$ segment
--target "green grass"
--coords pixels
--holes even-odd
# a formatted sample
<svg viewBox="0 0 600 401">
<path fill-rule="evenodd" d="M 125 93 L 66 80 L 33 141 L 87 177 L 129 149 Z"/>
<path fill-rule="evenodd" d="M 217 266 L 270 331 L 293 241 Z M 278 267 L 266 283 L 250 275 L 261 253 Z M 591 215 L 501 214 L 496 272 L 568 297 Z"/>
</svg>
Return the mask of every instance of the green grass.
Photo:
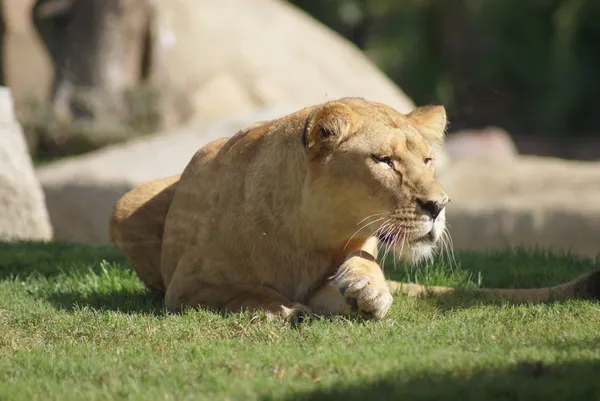
<svg viewBox="0 0 600 401">
<path fill-rule="evenodd" d="M 61 243 L 0 245 L 0 400 L 71 400 L 108 399 L 171 400 L 231 399 L 250 400 L 364 400 L 395 399 L 494 400 L 498 399 L 549 400 L 599 400 L 600 392 L 600 304 L 587 301 L 556 302 L 538 305 L 515 305 L 502 300 L 459 294 L 415 299 L 397 295 L 389 316 L 383 321 L 353 321 L 340 318 L 315 320 L 294 330 L 283 323 L 268 321 L 261 315 L 221 315 L 201 310 L 189 311 L 181 315 L 165 314 L 160 297 L 148 296 L 120 253 L 109 247 L 93 247 Z M 517 250 L 487 254 L 465 253 L 455 255 L 459 264 L 450 269 L 440 262 L 414 270 L 401 266 L 392 272 L 391 264 L 385 269 L 394 278 L 441 285 L 522 287 L 555 284 L 599 267 L 599 261 L 581 259 L 559 252 Z"/>
</svg>

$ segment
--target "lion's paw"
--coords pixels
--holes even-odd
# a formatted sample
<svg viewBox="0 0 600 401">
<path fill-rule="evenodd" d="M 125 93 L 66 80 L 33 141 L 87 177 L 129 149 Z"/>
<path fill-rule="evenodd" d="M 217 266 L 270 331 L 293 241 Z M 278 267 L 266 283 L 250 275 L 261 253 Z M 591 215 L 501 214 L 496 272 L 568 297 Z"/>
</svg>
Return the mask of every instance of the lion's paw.
<svg viewBox="0 0 600 401">
<path fill-rule="evenodd" d="M 357 308 L 359 311 L 376 319 L 381 319 L 386 315 L 393 302 L 393 298 L 389 290 L 385 284 L 382 286 L 376 284 L 380 283 L 371 283 L 367 282 L 363 287 L 355 291 L 347 291 L 343 293 L 347 300 L 353 304 L 355 303 Z"/>
<path fill-rule="evenodd" d="M 381 319 L 386 315 L 393 302 L 393 298 L 385 280 L 380 279 L 376 277 L 368 277 L 354 276 L 351 274 L 343 274 L 334 279 L 334 283 L 338 288 L 349 304 L 355 307 L 361 313 L 376 319 Z"/>
<path fill-rule="evenodd" d="M 302 304 L 298 303 L 294 303 L 286 306 L 281 306 L 281 316 L 293 326 L 296 326 L 301 324 L 308 320 L 312 314 L 312 311 L 306 306 Z"/>
</svg>

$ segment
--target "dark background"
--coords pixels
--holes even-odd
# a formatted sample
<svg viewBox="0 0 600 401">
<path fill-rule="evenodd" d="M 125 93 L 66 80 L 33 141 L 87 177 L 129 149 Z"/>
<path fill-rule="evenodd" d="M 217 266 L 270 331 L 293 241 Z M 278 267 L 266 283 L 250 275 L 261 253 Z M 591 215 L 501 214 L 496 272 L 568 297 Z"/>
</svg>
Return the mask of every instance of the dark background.
<svg viewBox="0 0 600 401">
<path fill-rule="evenodd" d="M 492 125 L 504 128 L 511 134 L 522 152 L 585 159 L 600 157 L 600 119 L 596 111 L 600 94 L 600 0 L 401 0 L 288 0 L 357 45 L 418 104 L 441 103 L 448 107 L 451 131 Z"/>
</svg>

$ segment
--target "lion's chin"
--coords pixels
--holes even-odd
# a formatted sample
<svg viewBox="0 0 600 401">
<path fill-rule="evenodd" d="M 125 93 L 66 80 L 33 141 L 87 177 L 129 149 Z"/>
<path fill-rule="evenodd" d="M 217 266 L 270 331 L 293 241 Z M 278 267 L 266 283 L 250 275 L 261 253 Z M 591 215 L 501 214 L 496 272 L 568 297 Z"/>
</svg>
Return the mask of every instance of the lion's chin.
<svg viewBox="0 0 600 401">
<path fill-rule="evenodd" d="M 402 258 L 413 264 L 417 264 L 423 261 L 432 259 L 437 248 L 435 242 L 429 242 L 421 241 L 410 245 L 404 255 L 401 255 Z"/>
<path fill-rule="evenodd" d="M 435 253 L 437 246 L 434 242 L 429 242 L 421 241 L 416 243 L 405 243 L 404 245 L 398 244 L 390 244 L 380 243 L 380 256 L 391 257 L 397 260 L 401 260 L 406 261 L 413 265 L 418 264 L 426 260 L 431 260 Z"/>
<path fill-rule="evenodd" d="M 416 241 L 409 241 L 403 245 L 401 244 L 393 244 L 390 251 L 387 246 L 382 243 L 384 250 L 388 250 L 388 254 L 397 259 L 406 261 L 412 264 L 417 264 L 425 260 L 431 259 L 434 255 L 437 248 L 436 241 L 425 239 L 420 239 Z"/>
</svg>

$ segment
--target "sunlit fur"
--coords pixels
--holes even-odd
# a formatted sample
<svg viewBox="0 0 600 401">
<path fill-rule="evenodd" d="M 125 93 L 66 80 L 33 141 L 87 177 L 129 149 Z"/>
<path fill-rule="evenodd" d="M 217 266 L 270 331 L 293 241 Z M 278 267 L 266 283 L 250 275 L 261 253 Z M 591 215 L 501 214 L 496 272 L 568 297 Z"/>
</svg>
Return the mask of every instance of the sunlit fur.
<svg viewBox="0 0 600 401">
<path fill-rule="evenodd" d="M 359 313 L 378 318 L 384 317 L 392 303 L 390 288 L 377 261 L 390 254 L 416 262 L 431 258 L 437 247 L 450 249 L 451 243 L 445 229 L 444 209 L 436 218 L 423 205 L 423 201 L 436 200 L 445 205 L 449 198 L 436 179 L 433 146 L 443 141 L 446 124 L 444 107 L 419 107 L 406 116 L 385 105 L 360 99 L 346 98 L 306 108 L 276 120 L 261 122 L 239 132 L 232 137 L 213 141 L 198 151 L 181 174 L 143 184 L 123 196 L 115 205 L 110 227 L 111 239 L 125 254 L 148 289 L 165 293 L 165 306 L 172 311 L 199 306 L 222 311 L 263 310 L 269 315 L 293 320 L 310 313 L 353 315 Z"/>
</svg>

